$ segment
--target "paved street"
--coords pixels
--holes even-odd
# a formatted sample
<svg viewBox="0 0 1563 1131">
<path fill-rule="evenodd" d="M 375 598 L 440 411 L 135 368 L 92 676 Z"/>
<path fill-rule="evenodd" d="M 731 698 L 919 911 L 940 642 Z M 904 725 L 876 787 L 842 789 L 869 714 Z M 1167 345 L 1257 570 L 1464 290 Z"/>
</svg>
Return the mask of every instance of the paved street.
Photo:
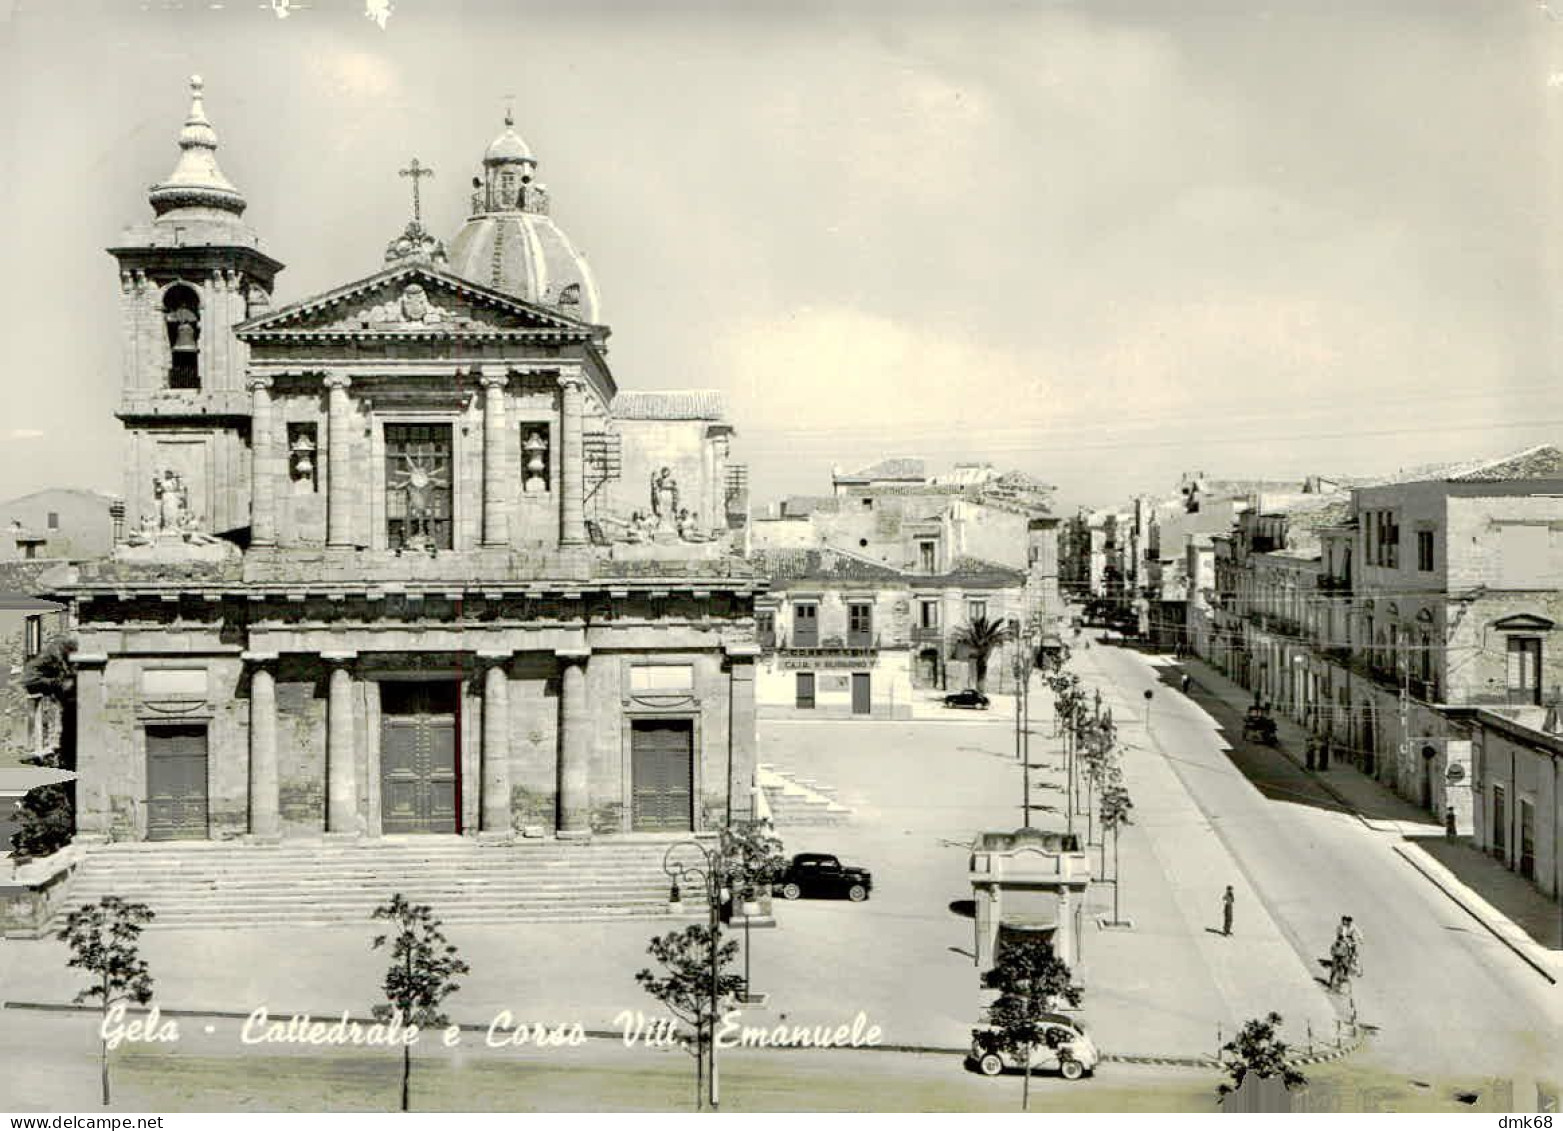
<svg viewBox="0 0 1563 1131">
<path fill-rule="evenodd" d="M 1087 988 L 1083 1013 L 1102 1048 L 1116 1055 L 1210 1056 L 1243 1019 L 1276 1009 L 1286 1017 L 1285 1036 L 1296 1046 L 1327 1043 L 1348 1004 L 1325 995 L 1315 976 L 1337 917 L 1350 911 L 1365 925 L 1365 975 L 1355 994 L 1360 1016 L 1378 1030 L 1352 1070 L 1442 1081 L 1548 1074 L 1544 1034 L 1556 1031 L 1555 992 L 1391 851 L 1399 834 L 1369 828 L 1282 753 L 1226 741 L 1233 708 L 1210 688 L 1187 700 L 1166 684 L 1172 670 L 1133 651 L 1101 646 L 1077 652 L 1074 666 L 1119 718 L 1135 821 L 1122 835 L 1123 911 L 1135 929 L 1109 932 L 1093 925 L 1110 906 L 1110 889 L 1094 886 L 1080 974 Z M 874 870 L 876 892 L 867 904 L 813 900 L 777 905 L 781 928 L 752 933 L 753 983 L 772 997 L 752 1022 L 841 1023 L 861 1009 L 892 1044 L 960 1049 L 977 1017 L 966 851 L 974 832 L 1020 825 L 1020 781 L 1012 720 L 964 713 L 930 722 L 768 721 L 761 728 L 761 760 L 835 787 L 853 820 L 837 828 L 785 830 L 788 851 L 832 851 Z M 641 922 L 452 927 L 448 933 L 474 968 L 449 1010 L 462 1023 L 483 1025 L 504 1008 L 520 1019 L 611 1029 L 618 1011 L 652 1004 L 632 982 L 657 923 Z M 376 998 L 382 962 L 370 954 L 365 930 L 153 931 L 145 948 L 166 1007 L 242 1012 L 264 1002 L 275 1012 L 364 1013 Z M 56 942 L 9 942 L 0 952 L 0 994 L 10 1001 L 67 1002 L 79 984 Z M 1051 696 L 1033 693 L 1034 825 L 1062 828 L 1061 762 L 1049 720 Z M 5 1014 L 6 1045 L 20 1057 L 38 1056 L 39 1043 L 73 1042 L 84 1020 L 12 1009 Z M 1208 1072 L 1156 1075 L 1110 1063 L 1090 1086 L 1189 1095 L 1210 1084 Z M 884 1071 L 945 1081 L 937 1104 L 981 1105 L 957 1056 L 944 1054 Z M 1228 882 L 1237 892 L 1236 935 L 1221 937 L 1219 895 Z M 792 1106 L 762 1081 L 777 1068 L 760 1066 L 754 1094 L 773 1106 Z M 209 1056 L 233 1055 L 222 1020 Z M 159 1073 L 156 1051 L 135 1054 L 150 1080 Z M 1155 688 L 1150 734 L 1144 726 L 1144 689 Z M 75 1053 L 90 1073 L 90 1038 Z M 666 1084 L 675 1103 L 682 1064 Z"/>
<path fill-rule="evenodd" d="M 1081 673 L 1096 673 L 1116 689 L 1115 702 L 1137 722 L 1121 733 L 1138 751 L 1163 757 L 1185 784 L 1300 958 L 1307 962 L 1325 953 L 1339 916 L 1352 913 L 1364 931 L 1363 975 L 1354 991 L 1360 1018 L 1378 1029 L 1364 1055 L 1394 1071 L 1432 1076 L 1462 1073 L 1506 1077 L 1563 1078 L 1555 1036 L 1563 1027 L 1561 992 L 1523 963 L 1393 852 L 1401 837 L 1394 824 L 1371 826 L 1346 811 L 1311 775 L 1277 750 L 1238 741 L 1239 716 L 1210 686 L 1195 686 L 1192 702 L 1176 692 L 1176 670 L 1130 650 L 1098 645 L 1078 654 Z M 1143 725 L 1145 688 L 1155 688 L 1149 738 Z M 1402 815 L 1389 797 L 1381 815 Z M 1350 768 L 1336 768 L 1330 776 L 1355 774 Z M 1219 678 L 1200 668 L 1206 685 Z"/>
</svg>

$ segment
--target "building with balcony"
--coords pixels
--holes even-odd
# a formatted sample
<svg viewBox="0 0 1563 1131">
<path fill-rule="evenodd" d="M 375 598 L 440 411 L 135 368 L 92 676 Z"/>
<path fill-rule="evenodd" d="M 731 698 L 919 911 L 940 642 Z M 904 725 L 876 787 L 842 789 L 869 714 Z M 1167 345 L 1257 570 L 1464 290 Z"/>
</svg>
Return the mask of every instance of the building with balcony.
<svg viewBox="0 0 1563 1131">
<path fill-rule="evenodd" d="M 926 575 L 895 570 L 866 558 L 835 549 L 766 549 L 751 553 L 752 564 L 769 582 L 769 592 L 757 598 L 755 615 L 761 652 L 756 697 L 762 712 L 911 718 L 914 700 L 974 685 L 974 663 L 956 641 L 961 628 L 977 617 L 1018 625 L 1026 607 L 1025 574 L 1018 570 L 965 558 L 943 573 Z M 994 690 L 1012 688 L 1017 642 L 999 647 L 989 658 L 986 686 Z"/>
<path fill-rule="evenodd" d="M 732 524 L 732 429 L 710 391 L 621 391 L 606 356 L 602 303 L 592 274 L 555 221 L 531 151 L 509 122 L 484 154 L 468 219 L 447 248 L 414 216 L 369 274 L 283 306 L 272 301 L 280 264 L 242 218 L 247 202 L 223 174 L 197 79 L 174 171 L 149 192 L 153 220 L 129 228 L 115 245 L 121 309 L 128 530 L 109 561 L 81 564 L 55 591 L 72 604 L 79 637 L 79 829 L 88 839 L 149 840 L 448 834 L 504 841 L 518 834 L 582 839 L 597 834 L 707 831 L 748 813 L 755 765 L 753 597 L 763 586 L 742 557 Z"/>
</svg>

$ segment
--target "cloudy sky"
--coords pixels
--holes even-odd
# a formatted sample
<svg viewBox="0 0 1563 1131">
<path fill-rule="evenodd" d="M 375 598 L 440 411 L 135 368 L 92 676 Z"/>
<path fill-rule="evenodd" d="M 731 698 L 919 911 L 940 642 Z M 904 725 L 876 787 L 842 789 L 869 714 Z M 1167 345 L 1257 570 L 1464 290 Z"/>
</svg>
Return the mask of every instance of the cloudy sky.
<svg viewBox="0 0 1563 1131">
<path fill-rule="evenodd" d="M 423 188 L 430 225 L 449 239 L 463 219 L 467 184 L 513 95 L 518 128 L 538 156 L 557 220 L 592 262 L 613 334 L 611 359 L 621 388 L 714 387 L 725 391 L 758 498 L 828 489 L 830 470 L 897 454 L 1015 466 L 1059 485 L 1064 507 L 1171 489 L 1180 475 L 1366 474 L 1563 438 L 1557 304 L 1563 21 L 1537 0 L 1209 0 L 1073 3 L 641 3 L 396 0 L 383 31 L 358 0 L 86 3 L 75 0 L 0 0 L 0 319 L 0 498 L 53 484 L 119 489 L 117 276 L 107 248 L 125 225 L 151 217 L 145 188 L 171 171 L 191 73 L 203 75 L 224 171 L 251 201 L 246 217 L 285 264 L 276 298 L 285 302 L 372 273 L 410 210 L 401 168 L 413 154 L 437 173 Z"/>
</svg>

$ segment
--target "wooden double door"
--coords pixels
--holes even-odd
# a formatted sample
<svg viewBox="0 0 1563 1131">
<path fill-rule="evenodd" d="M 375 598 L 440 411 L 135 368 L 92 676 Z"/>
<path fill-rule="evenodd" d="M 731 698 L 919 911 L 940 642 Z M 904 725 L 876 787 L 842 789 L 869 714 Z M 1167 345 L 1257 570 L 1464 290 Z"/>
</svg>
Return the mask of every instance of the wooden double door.
<svg viewBox="0 0 1563 1131">
<path fill-rule="evenodd" d="M 460 684 L 454 681 L 430 682 L 381 682 L 381 778 L 382 830 L 383 834 L 460 833 L 459 712 Z"/>
<path fill-rule="evenodd" d="M 688 719 L 634 720 L 631 729 L 632 796 L 632 826 L 635 831 L 661 832 L 688 831 L 693 830 L 693 721 Z"/>
<path fill-rule="evenodd" d="M 206 839 L 209 834 L 208 777 L 208 732 L 205 724 L 149 725 L 145 730 L 147 766 L 147 838 L 152 840 Z"/>
</svg>

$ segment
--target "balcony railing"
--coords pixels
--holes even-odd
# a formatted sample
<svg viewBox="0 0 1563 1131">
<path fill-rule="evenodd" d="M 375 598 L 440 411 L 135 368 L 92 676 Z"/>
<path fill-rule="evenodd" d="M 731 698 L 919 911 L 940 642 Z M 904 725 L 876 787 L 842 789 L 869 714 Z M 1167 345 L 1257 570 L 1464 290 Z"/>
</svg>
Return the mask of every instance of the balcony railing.
<svg viewBox="0 0 1563 1131">
<path fill-rule="evenodd" d="M 929 627 L 919 627 L 911 628 L 910 639 L 915 644 L 939 644 L 943 642 L 943 630 L 937 626 Z"/>
</svg>

